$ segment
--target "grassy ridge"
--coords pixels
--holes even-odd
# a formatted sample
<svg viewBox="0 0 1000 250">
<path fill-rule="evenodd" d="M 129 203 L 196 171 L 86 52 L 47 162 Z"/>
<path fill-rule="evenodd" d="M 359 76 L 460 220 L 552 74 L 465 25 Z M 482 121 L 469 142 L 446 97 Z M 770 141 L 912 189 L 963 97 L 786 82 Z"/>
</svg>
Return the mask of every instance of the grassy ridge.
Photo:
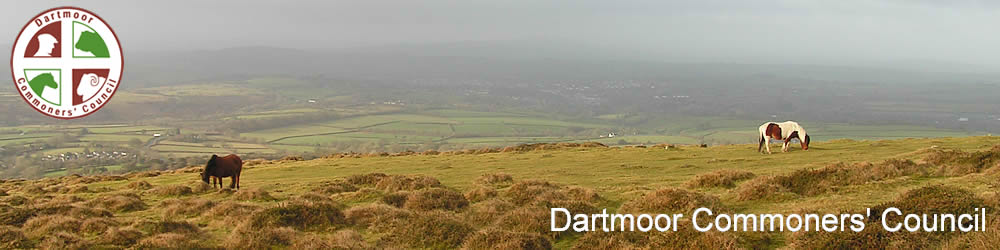
<svg viewBox="0 0 1000 250">
<path fill-rule="evenodd" d="M 92 246 L 197 247 L 278 247 L 307 248 L 308 241 L 327 247 L 477 248 L 528 245 L 544 248 L 665 247 L 833 247 L 858 235 L 846 234 L 795 234 L 699 233 L 683 232 L 649 235 L 548 232 L 547 206 L 561 206 L 582 211 L 639 211 L 662 208 L 683 210 L 693 206 L 712 206 L 724 210 L 748 213 L 792 213 L 804 211 L 835 213 L 891 204 L 927 203 L 926 199 L 961 199 L 945 203 L 990 206 L 999 202 L 994 187 L 1000 174 L 1000 137 L 968 137 L 867 141 L 839 140 L 815 143 L 810 150 L 760 155 L 753 144 L 710 147 L 638 148 L 552 146 L 548 149 L 508 148 L 502 151 L 431 153 L 389 157 L 358 155 L 342 155 L 307 161 L 249 161 L 241 182 L 242 191 L 218 191 L 199 184 L 197 167 L 170 172 L 133 174 L 126 177 L 69 177 L 0 184 L 8 206 L 0 209 L 6 218 L 21 213 L 34 214 L 23 221 L 7 221 L 5 230 L 24 233 L 23 245 L 69 247 L 55 243 Z M 93 212 L 79 210 L 88 205 L 111 212 L 108 230 L 139 232 L 124 242 L 105 242 L 98 235 L 59 229 L 54 221 L 91 220 Z M 874 235 L 855 246 L 884 247 L 888 244 L 925 244 L 948 247 L 976 246 L 983 233 L 903 237 Z M 48 217 L 46 212 L 61 204 L 78 218 Z M 226 217 L 216 206 L 243 212 Z M 54 236 L 72 239 L 57 241 Z"/>
</svg>

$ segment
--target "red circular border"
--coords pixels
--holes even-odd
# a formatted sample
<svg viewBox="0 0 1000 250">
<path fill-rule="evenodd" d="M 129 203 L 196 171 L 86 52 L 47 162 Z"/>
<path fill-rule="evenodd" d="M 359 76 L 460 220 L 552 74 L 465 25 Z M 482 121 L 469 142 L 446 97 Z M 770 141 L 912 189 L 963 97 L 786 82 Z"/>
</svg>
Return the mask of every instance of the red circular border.
<svg viewBox="0 0 1000 250">
<path fill-rule="evenodd" d="M 60 9 L 72 9 L 88 13 L 89 14 L 100 19 L 113 35 L 118 45 L 120 58 L 120 66 L 121 70 L 119 70 L 118 83 L 113 93 L 108 98 L 103 105 L 81 116 L 73 117 L 60 117 L 51 115 L 39 109 L 33 105 L 25 98 L 23 94 L 19 93 L 20 97 L 31 107 L 40 113 L 50 117 L 65 120 L 69 120 L 86 117 L 98 111 L 109 104 L 115 93 L 117 93 L 119 88 L 124 70 L 124 55 L 120 41 L 117 35 L 105 19 L 90 11 L 82 8 L 70 6 L 63 6 L 46 10 L 33 17 L 24 25 L 15 38 L 14 44 L 12 45 L 10 63 L 12 77 L 16 91 L 21 91 L 17 89 L 17 80 L 14 73 L 14 65 L 13 61 L 14 57 L 14 51 L 18 43 L 17 43 L 24 30 L 37 18 L 49 12 Z"/>
</svg>

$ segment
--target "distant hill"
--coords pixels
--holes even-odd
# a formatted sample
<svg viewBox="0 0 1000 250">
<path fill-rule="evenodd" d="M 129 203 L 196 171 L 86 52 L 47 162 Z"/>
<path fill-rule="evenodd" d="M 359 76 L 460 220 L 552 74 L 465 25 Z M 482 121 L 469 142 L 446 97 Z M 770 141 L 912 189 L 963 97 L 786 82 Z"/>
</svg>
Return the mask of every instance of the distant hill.
<svg viewBox="0 0 1000 250">
<path fill-rule="evenodd" d="M 264 75 L 322 75 L 330 78 L 375 80 L 397 83 L 418 79 L 471 79 L 482 80 L 495 79 L 544 80 L 654 79 L 722 77 L 739 78 L 762 76 L 771 76 L 845 82 L 890 82 L 993 81 L 997 75 L 974 73 L 922 72 L 909 65 L 900 69 L 891 65 L 862 67 L 815 65 L 747 64 L 715 63 L 683 63 L 647 60 L 627 59 L 632 57 L 610 55 L 597 49 L 577 48 L 560 48 L 556 46 L 535 46 L 513 43 L 469 43 L 451 44 L 382 46 L 332 50 L 305 50 L 268 47 L 241 47 L 218 50 L 153 52 L 128 52 L 126 76 L 147 84 L 174 84 L 180 82 L 227 79 L 238 79 Z"/>
<path fill-rule="evenodd" d="M 987 208 L 988 217 L 998 217 L 995 185 L 1000 173 L 1000 137 L 969 137 L 872 141 L 839 140 L 814 144 L 811 150 L 760 155 L 755 146 L 614 148 L 573 145 L 524 146 L 464 153 L 432 152 L 395 156 L 372 154 L 350 154 L 305 161 L 290 157 L 278 162 L 246 159 L 238 191 L 218 191 L 199 180 L 200 165 L 174 171 L 138 173 L 121 176 L 71 176 L 33 181 L 0 181 L 5 207 L 2 213 L 8 236 L 0 244 L 17 248 L 64 248 L 68 245 L 92 248 L 213 248 L 217 247 L 294 248 L 341 246 L 347 248 L 501 248 L 505 246 L 531 246 L 538 249 L 607 246 L 633 246 L 643 248 L 669 248 L 681 244 L 691 247 L 777 248 L 787 246 L 814 248 L 849 242 L 868 249 L 917 244 L 924 246 L 995 245 L 1000 239 L 986 233 L 899 234 L 839 232 L 805 233 L 781 232 L 697 233 L 690 224 L 692 209 L 705 206 L 717 212 L 754 214 L 833 213 L 865 213 L 867 208 L 899 207 L 905 213 L 976 213 L 973 208 Z M 549 231 L 550 207 L 565 207 L 575 213 L 685 213 L 677 233 L 582 233 Z M 866 226 L 881 232 L 878 214 Z M 999 223 L 989 223 L 987 230 L 1000 230 Z"/>
</svg>

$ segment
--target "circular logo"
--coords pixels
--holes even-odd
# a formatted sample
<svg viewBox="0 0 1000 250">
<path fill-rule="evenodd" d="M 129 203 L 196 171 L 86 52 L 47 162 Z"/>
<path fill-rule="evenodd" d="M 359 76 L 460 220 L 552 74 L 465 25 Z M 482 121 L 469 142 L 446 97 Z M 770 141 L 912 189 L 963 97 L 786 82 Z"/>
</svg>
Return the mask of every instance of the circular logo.
<svg viewBox="0 0 1000 250">
<path fill-rule="evenodd" d="M 102 18 L 87 10 L 74 7 L 60 7 L 44 11 L 28 21 L 17 37 L 11 53 L 11 68 L 16 89 L 27 103 L 42 114 L 61 119 L 71 119 L 83 117 L 95 112 L 107 104 L 118 88 L 123 68 L 123 55 L 117 36 Z"/>
</svg>

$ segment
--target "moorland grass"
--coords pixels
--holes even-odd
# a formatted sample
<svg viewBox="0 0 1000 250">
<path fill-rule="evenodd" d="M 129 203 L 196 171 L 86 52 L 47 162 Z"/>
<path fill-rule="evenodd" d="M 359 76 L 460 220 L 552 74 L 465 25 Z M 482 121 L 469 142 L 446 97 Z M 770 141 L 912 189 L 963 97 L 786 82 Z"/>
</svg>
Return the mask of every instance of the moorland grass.
<svg viewBox="0 0 1000 250">
<path fill-rule="evenodd" d="M 550 232 L 549 208 L 564 207 L 579 213 L 648 211 L 658 213 L 687 213 L 694 206 L 707 206 L 717 210 L 746 213 L 836 212 L 895 206 L 916 211 L 960 211 L 972 206 L 995 207 L 999 173 L 993 151 L 1000 138 L 973 137 L 872 141 L 815 142 L 810 150 L 762 155 L 755 152 L 754 145 L 630 148 L 571 145 L 538 145 L 486 151 L 471 150 L 460 154 L 359 154 L 302 161 L 268 162 L 244 170 L 240 192 L 200 190 L 198 172 L 166 171 L 126 175 L 128 180 L 113 178 L 66 177 L 0 183 L 7 195 L 0 197 L 0 245 L 46 248 L 172 248 L 216 248 L 221 247 L 318 249 L 341 248 L 549 248 L 751 248 L 797 247 L 806 248 L 839 247 L 847 241 L 851 246 L 957 248 L 990 246 L 991 237 L 981 234 L 939 234 L 885 235 L 877 232 L 808 234 L 700 233 L 682 225 L 677 233 L 596 233 Z M 273 199 L 254 198 L 264 191 Z M 145 209 L 136 209 L 138 203 L 146 204 Z"/>
</svg>

